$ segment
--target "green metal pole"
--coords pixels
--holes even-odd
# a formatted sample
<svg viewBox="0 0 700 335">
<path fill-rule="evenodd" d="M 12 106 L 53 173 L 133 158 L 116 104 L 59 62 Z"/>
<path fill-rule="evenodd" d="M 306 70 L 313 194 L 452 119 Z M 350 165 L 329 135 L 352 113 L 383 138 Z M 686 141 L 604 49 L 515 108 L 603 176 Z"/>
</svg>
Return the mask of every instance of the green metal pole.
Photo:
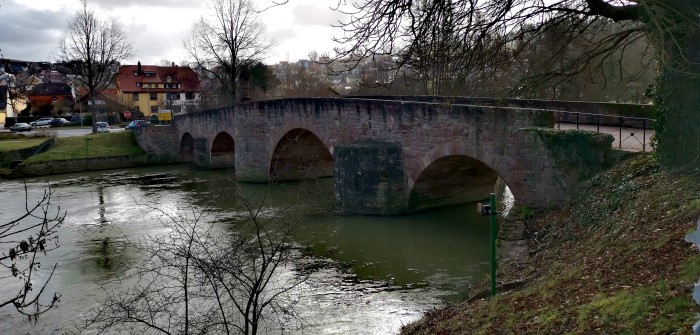
<svg viewBox="0 0 700 335">
<path fill-rule="evenodd" d="M 496 296 L 496 246 L 497 232 L 496 209 L 496 194 L 491 192 L 490 199 L 490 206 L 491 210 L 490 217 L 490 257 L 491 283 L 491 296 Z"/>
</svg>

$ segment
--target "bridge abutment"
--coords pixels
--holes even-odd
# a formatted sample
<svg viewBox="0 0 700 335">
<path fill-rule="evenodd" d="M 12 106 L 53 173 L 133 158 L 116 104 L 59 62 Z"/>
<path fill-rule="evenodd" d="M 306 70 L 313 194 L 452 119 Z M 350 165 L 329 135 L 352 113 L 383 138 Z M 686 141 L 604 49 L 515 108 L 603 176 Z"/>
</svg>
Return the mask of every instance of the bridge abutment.
<svg viewBox="0 0 700 335">
<path fill-rule="evenodd" d="M 406 194 L 407 187 L 402 148 L 399 144 L 375 141 L 363 141 L 359 142 L 337 144 L 334 148 L 334 157 L 335 194 L 342 212 L 356 214 L 385 215 L 395 215 L 405 212 L 408 200 Z"/>
<path fill-rule="evenodd" d="M 207 138 L 198 138 L 193 138 L 193 148 L 192 163 L 195 168 L 206 169 L 210 167 L 210 158 L 208 140 Z"/>
</svg>

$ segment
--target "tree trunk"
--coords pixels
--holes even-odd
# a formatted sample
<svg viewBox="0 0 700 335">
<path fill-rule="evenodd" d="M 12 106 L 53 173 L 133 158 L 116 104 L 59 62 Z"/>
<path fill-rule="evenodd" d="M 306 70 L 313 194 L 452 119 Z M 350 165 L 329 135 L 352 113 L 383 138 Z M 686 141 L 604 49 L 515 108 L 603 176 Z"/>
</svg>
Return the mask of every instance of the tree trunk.
<svg viewBox="0 0 700 335">
<path fill-rule="evenodd" d="M 91 107 L 89 103 L 88 108 L 90 110 L 92 127 L 92 132 L 93 134 L 97 133 L 96 121 L 97 115 L 96 106 L 95 95 L 93 91 L 90 95 L 91 105 Z"/>
<path fill-rule="evenodd" d="M 658 75 L 655 101 L 658 109 L 657 113 L 656 138 L 658 156 L 662 165 L 667 168 L 687 168 L 700 169 L 700 26 L 693 20 L 687 24 L 682 24 L 663 38 L 662 43 L 665 54 L 661 56 L 659 76 Z M 690 19 L 697 18 L 699 13 L 695 12 Z M 688 9 L 693 12 L 692 4 Z"/>
</svg>

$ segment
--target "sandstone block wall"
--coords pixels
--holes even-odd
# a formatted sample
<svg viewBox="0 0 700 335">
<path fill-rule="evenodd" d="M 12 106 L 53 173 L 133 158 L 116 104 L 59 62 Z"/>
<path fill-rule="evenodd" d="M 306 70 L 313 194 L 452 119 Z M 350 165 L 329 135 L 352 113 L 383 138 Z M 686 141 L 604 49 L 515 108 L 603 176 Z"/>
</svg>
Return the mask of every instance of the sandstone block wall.
<svg viewBox="0 0 700 335">
<path fill-rule="evenodd" d="M 180 154 L 180 140 L 178 136 L 178 130 L 173 126 L 162 126 L 150 125 L 147 127 L 134 129 L 135 136 L 137 144 L 152 158 L 155 158 L 166 161 L 178 161 Z"/>
<path fill-rule="evenodd" d="M 354 150 L 369 154 L 375 150 L 352 148 L 353 144 L 374 142 L 387 143 L 400 149 L 396 158 L 360 157 L 360 161 L 370 162 L 365 167 L 342 162 L 334 162 L 335 178 L 346 178 L 335 185 L 347 185 L 347 177 L 372 165 L 379 169 L 383 158 L 403 171 L 404 186 L 391 188 L 395 192 L 401 192 L 404 208 L 414 189 L 426 188 L 421 184 L 436 178 L 420 178 L 432 164 L 442 164 L 441 159 L 450 156 L 465 156 L 482 163 L 500 177 L 511 189 L 517 202 L 534 207 L 554 206 L 567 200 L 571 185 L 561 162 L 553 160 L 539 137 L 523 130 L 531 127 L 552 126 L 553 111 L 523 108 L 484 106 L 390 100 L 341 99 L 327 98 L 299 98 L 246 103 L 235 107 L 176 116 L 172 127 L 168 130 L 155 130 L 150 127 L 136 135 L 140 145 L 152 156 L 178 156 L 181 139 L 188 133 L 194 140 L 193 160 L 196 165 L 206 167 L 212 164 L 211 149 L 218 134 L 225 133 L 233 139 L 235 150 L 231 151 L 236 178 L 240 181 L 266 182 L 271 180 L 271 165 L 280 154 L 279 144 L 286 136 L 302 129 L 313 134 L 319 140 L 304 142 L 305 147 L 292 149 L 296 152 L 316 153 L 326 150 L 336 161 L 340 157 L 336 151 L 342 147 L 345 155 Z M 353 192 L 336 189 L 339 199 L 345 202 Z M 394 208 L 392 201 L 383 201 L 387 207 Z M 459 173 L 446 168 L 447 173 Z"/>
<path fill-rule="evenodd" d="M 116 156 L 112 157 L 88 158 L 82 159 L 64 160 L 51 162 L 51 161 L 37 163 L 21 164 L 12 171 L 9 177 L 14 178 L 60 174 L 102 170 L 134 167 L 147 165 L 149 162 L 147 157 L 141 156 L 137 157 L 129 156 Z"/>
<path fill-rule="evenodd" d="M 357 214 L 392 215 L 403 213 L 407 211 L 406 186 L 406 180 L 403 168 L 402 150 L 400 146 L 394 143 L 374 141 L 363 141 L 351 143 L 340 143 L 335 146 L 335 164 L 334 169 L 336 198 L 339 202 L 338 207 L 343 212 Z"/>
</svg>

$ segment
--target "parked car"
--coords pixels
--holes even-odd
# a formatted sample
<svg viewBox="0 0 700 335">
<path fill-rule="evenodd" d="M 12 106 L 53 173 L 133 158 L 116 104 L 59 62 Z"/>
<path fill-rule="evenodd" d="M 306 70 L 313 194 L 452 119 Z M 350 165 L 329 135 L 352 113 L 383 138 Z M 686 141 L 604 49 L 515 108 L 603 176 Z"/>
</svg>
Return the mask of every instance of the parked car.
<svg viewBox="0 0 700 335">
<path fill-rule="evenodd" d="M 109 133 L 110 129 L 110 127 L 108 123 L 106 122 L 97 122 L 96 124 L 97 132 Z"/>
<path fill-rule="evenodd" d="M 149 122 L 145 120 L 133 120 L 124 128 L 127 130 L 129 130 L 138 128 L 142 128 L 147 127 L 150 122 Z"/>
<path fill-rule="evenodd" d="M 30 123 L 30 126 L 34 127 L 45 126 L 49 126 L 51 121 L 54 119 L 52 118 L 49 117 L 45 118 L 41 118 L 38 120 L 34 121 Z"/>
<path fill-rule="evenodd" d="M 33 127 L 26 123 L 16 123 L 10 127 L 10 131 L 13 132 L 31 131 Z"/>
<path fill-rule="evenodd" d="M 85 120 L 85 117 L 81 117 L 81 116 L 77 114 L 73 114 L 69 120 L 71 122 L 75 122 L 80 123 L 80 122 Z"/>
<path fill-rule="evenodd" d="M 54 118 L 50 121 L 49 125 L 52 127 L 56 127 L 68 125 L 71 122 L 63 118 Z"/>
<path fill-rule="evenodd" d="M 69 120 L 69 124 L 67 125 L 76 126 L 87 125 L 86 119 L 85 117 L 81 117 L 77 114 L 73 114 Z"/>
</svg>

